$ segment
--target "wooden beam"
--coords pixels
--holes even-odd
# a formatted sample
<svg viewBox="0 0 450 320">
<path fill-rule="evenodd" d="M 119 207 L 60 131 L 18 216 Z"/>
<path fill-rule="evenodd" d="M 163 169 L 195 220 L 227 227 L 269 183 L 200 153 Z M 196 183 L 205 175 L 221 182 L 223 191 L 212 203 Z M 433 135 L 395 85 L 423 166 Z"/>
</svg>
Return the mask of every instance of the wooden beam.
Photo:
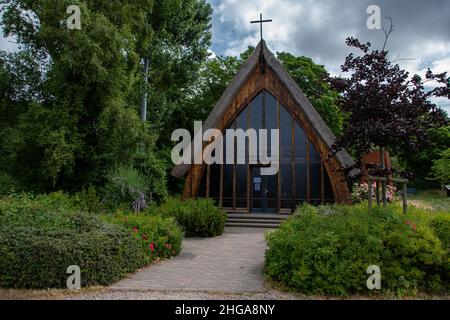
<svg viewBox="0 0 450 320">
<path fill-rule="evenodd" d="M 309 145 L 310 141 L 308 137 L 306 137 L 306 167 L 307 185 L 307 202 L 309 205 L 310 201 L 310 154 Z"/>
<path fill-rule="evenodd" d="M 320 182 L 321 188 L 320 193 L 321 191 L 321 203 L 323 204 L 325 200 L 325 196 L 324 179 L 324 166 L 322 161 L 321 159 L 321 164 L 320 169 L 321 167 L 320 176 L 321 181 Z"/>
<path fill-rule="evenodd" d="M 206 168 L 206 198 L 209 198 L 210 192 L 210 165 L 207 165 Z"/>
<path fill-rule="evenodd" d="M 280 212 L 281 210 L 281 166 L 281 162 L 277 165 L 279 165 L 279 170 L 277 174 L 277 212 Z M 280 104 L 278 100 L 277 101 L 277 129 L 280 129 Z M 281 146 L 281 138 L 279 134 L 279 138 L 278 145 Z"/>
<path fill-rule="evenodd" d="M 295 129 L 294 131 L 295 125 L 295 120 L 291 113 L 291 211 L 292 213 L 295 209 L 295 191 L 296 189 L 295 178 Z"/>
</svg>

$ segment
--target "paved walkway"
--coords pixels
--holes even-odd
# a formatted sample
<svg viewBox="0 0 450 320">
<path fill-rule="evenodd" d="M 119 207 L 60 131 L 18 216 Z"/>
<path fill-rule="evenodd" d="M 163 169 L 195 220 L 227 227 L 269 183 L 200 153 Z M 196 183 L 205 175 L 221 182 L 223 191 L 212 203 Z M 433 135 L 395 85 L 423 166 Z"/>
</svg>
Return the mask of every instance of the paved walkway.
<svg viewBox="0 0 450 320">
<path fill-rule="evenodd" d="M 263 229 L 247 229 L 231 228 L 226 230 L 222 236 L 213 238 L 188 238 L 183 240 L 183 249 L 180 255 L 172 259 L 162 261 L 150 266 L 119 282 L 110 287 L 111 290 L 139 290 L 192 291 L 222 292 L 229 293 L 260 292 L 264 291 L 263 269 L 265 245 Z"/>
</svg>

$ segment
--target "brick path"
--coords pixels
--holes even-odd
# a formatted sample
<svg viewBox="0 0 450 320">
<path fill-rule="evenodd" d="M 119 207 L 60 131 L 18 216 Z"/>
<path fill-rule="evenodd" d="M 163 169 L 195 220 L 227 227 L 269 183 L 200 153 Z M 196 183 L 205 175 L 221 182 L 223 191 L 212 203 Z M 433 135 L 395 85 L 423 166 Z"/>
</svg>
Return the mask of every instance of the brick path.
<svg viewBox="0 0 450 320">
<path fill-rule="evenodd" d="M 234 293 L 249 292 L 264 292 L 263 266 L 264 262 L 264 252 L 266 247 L 264 239 L 263 229 L 252 230 L 242 229 L 228 229 L 221 237 L 209 238 L 190 238 L 184 239 L 182 253 L 173 259 L 165 260 L 148 267 L 121 281 L 120 281 L 108 289 L 115 290 L 162 290 L 224 292 Z"/>
</svg>

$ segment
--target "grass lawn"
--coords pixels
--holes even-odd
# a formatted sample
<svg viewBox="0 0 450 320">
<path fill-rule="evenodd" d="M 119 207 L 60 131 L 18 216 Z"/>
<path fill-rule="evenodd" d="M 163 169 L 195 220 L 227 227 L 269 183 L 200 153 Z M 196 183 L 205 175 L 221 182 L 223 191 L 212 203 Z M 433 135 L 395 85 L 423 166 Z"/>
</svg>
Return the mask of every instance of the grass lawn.
<svg viewBox="0 0 450 320">
<path fill-rule="evenodd" d="M 417 195 L 412 196 L 408 196 L 409 203 L 414 206 L 426 209 L 442 211 L 446 211 L 450 212 L 450 197 L 445 196 L 441 196 L 441 189 L 430 189 L 428 190 L 419 191 Z"/>
</svg>

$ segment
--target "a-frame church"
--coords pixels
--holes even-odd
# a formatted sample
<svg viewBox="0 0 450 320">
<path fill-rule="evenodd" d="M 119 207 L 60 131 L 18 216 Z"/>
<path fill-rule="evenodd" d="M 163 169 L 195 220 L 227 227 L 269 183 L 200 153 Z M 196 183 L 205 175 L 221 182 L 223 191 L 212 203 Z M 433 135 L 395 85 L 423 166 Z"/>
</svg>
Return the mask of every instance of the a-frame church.
<svg viewBox="0 0 450 320">
<path fill-rule="evenodd" d="M 299 203 L 349 203 L 351 198 L 342 167 L 354 166 L 354 161 L 345 150 L 340 151 L 334 158 L 328 159 L 330 147 L 335 142 L 335 136 L 284 68 L 267 47 L 265 41 L 261 40 L 253 53 L 240 69 L 222 95 L 203 125 L 203 131 L 212 128 L 217 128 L 223 132 L 230 128 L 245 130 L 249 128 L 279 129 L 279 143 L 280 161 L 278 174 L 272 175 L 260 175 L 261 165 L 255 164 L 215 164 L 211 165 L 199 164 L 188 165 L 184 164 L 176 165 L 171 172 L 174 177 L 185 177 L 183 197 L 209 197 L 215 199 L 219 205 L 229 212 L 291 213 Z"/>
</svg>

